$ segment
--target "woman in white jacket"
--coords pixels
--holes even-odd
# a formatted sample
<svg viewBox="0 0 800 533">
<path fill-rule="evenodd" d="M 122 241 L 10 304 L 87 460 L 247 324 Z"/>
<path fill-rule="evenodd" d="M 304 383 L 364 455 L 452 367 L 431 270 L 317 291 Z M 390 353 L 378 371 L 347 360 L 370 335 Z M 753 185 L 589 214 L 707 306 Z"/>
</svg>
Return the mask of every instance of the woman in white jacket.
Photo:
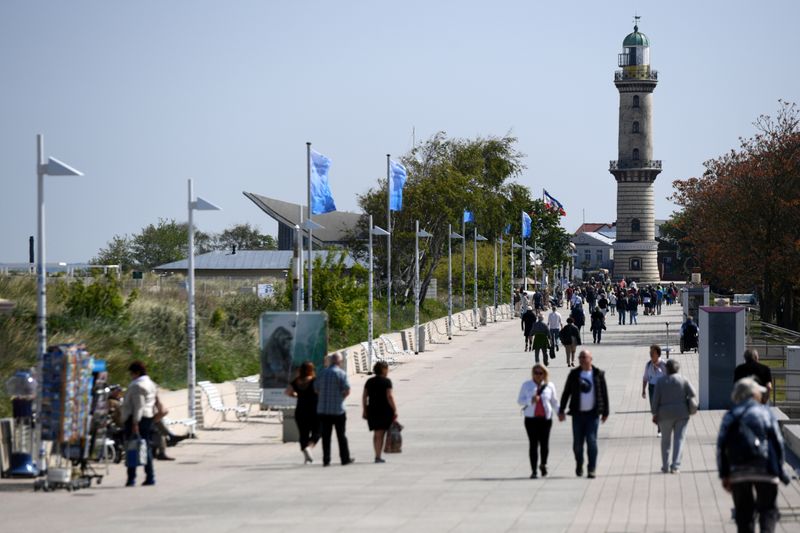
<svg viewBox="0 0 800 533">
<path fill-rule="evenodd" d="M 531 479 L 537 478 L 537 464 L 541 454 L 541 464 L 539 468 L 543 477 L 547 475 L 547 462 L 549 450 L 549 437 L 552 424 L 553 413 L 558 411 L 559 407 L 555 385 L 549 382 L 549 372 L 544 365 L 537 363 L 532 367 L 532 379 L 523 383 L 519 393 L 518 402 L 523 408 L 523 412 L 525 419 L 525 427 L 529 441 L 529 455 L 532 472 Z"/>
</svg>

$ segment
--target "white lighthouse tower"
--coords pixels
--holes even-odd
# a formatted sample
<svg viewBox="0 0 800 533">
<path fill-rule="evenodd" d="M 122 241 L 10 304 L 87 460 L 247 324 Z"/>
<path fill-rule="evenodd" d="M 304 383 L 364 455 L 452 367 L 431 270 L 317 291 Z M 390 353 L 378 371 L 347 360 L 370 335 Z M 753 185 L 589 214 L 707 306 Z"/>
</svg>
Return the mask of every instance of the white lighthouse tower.
<svg viewBox="0 0 800 533">
<path fill-rule="evenodd" d="M 626 36 L 623 42 L 623 51 L 618 58 L 618 64 L 622 69 L 615 72 L 615 84 L 620 94 L 619 118 L 618 159 L 610 162 L 610 170 L 617 182 L 617 222 L 616 240 L 613 246 L 614 254 L 614 276 L 645 283 L 654 283 L 660 280 L 657 262 L 657 242 L 655 238 L 654 183 L 661 170 L 661 160 L 653 160 L 653 92 L 658 82 L 657 71 L 651 69 L 649 41 L 645 34 L 639 32 L 637 16 L 633 32 Z"/>
</svg>

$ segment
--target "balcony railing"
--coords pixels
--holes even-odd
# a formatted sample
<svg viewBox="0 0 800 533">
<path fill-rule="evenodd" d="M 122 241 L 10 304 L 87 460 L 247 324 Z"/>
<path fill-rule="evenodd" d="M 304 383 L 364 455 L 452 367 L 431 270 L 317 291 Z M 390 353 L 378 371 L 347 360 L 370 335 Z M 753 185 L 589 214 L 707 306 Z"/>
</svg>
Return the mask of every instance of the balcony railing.
<svg viewBox="0 0 800 533">
<path fill-rule="evenodd" d="M 609 169 L 612 170 L 637 169 L 662 169 L 662 160 L 612 160 L 609 164 Z"/>
<path fill-rule="evenodd" d="M 658 71 L 650 69 L 646 71 L 640 70 L 629 73 L 623 70 L 619 70 L 615 71 L 615 81 L 630 80 L 647 80 L 658 81 Z"/>
</svg>

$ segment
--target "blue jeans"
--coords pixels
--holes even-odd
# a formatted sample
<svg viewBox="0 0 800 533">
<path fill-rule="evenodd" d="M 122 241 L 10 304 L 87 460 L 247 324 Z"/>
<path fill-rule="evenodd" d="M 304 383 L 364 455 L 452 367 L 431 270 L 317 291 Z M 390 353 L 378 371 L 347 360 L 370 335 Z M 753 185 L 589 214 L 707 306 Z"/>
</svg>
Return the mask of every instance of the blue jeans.
<svg viewBox="0 0 800 533">
<path fill-rule="evenodd" d="M 638 310 L 629 310 L 629 314 L 630 316 L 629 320 L 629 324 L 638 324 L 637 318 L 638 312 Z"/>
<path fill-rule="evenodd" d="M 620 325 L 625 325 L 626 321 L 626 311 L 623 309 L 618 309 L 618 316 L 619 314 L 618 323 Z"/>
<path fill-rule="evenodd" d="M 551 345 L 557 349 L 559 345 L 559 329 L 551 329 L 549 330 L 550 336 L 550 341 Z"/>
<path fill-rule="evenodd" d="M 588 455 L 588 472 L 594 472 L 596 468 L 598 450 L 597 445 L 597 435 L 599 424 L 599 416 L 595 411 L 572 413 L 573 449 L 577 466 L 582 468 L 583 460 L 584 441 L 585 441 Z"/>
<path fill-rule="evenodd" d="M 146 477 L 145 482 L 150 483 L 155 483 L 153 464 L 153 455 L 151 443 L 151 435 L 153 427 L 153 419 L 144 417 L 139 421 L 139 435 L 147 444 L 147 461 L 144 467 Z M 125 429 L 126 441 L 133 437 L 133 433 L 132 416 L 125 421 Z M 127 469 L 127 482 L 131 484 L 135 483 L 136 475 L 136 468 L 128 468 Z"/>
</svg>

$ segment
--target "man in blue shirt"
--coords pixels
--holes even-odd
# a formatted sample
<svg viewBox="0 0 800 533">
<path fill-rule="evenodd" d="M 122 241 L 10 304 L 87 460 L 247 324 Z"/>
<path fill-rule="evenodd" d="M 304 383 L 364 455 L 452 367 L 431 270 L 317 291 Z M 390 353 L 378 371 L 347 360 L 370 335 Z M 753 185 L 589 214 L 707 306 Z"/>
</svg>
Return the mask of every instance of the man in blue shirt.
<svg viewBox="0 0 800 533">
<path fill-rule="evenodd" d="M 320 421 L 323 446 L 323 466 L 329 466 L 331 459 L 331 441 L 332 429 L 335 428 L 337 437 L 341 464 L 346 465 L 351 463 L 355 460 L 350 457 L 348 442 L 345 434 L 346 420 L 346 412 L 344 402 L 345 398 L 350 394 L 350 387 L 346 372 L 340 368 L 342 358 L 337 352 L 329 357 L 329 366 L 321 372 L 315 381 L 314 386 L 318 396 L 317 411 Z"/>
</svg>

